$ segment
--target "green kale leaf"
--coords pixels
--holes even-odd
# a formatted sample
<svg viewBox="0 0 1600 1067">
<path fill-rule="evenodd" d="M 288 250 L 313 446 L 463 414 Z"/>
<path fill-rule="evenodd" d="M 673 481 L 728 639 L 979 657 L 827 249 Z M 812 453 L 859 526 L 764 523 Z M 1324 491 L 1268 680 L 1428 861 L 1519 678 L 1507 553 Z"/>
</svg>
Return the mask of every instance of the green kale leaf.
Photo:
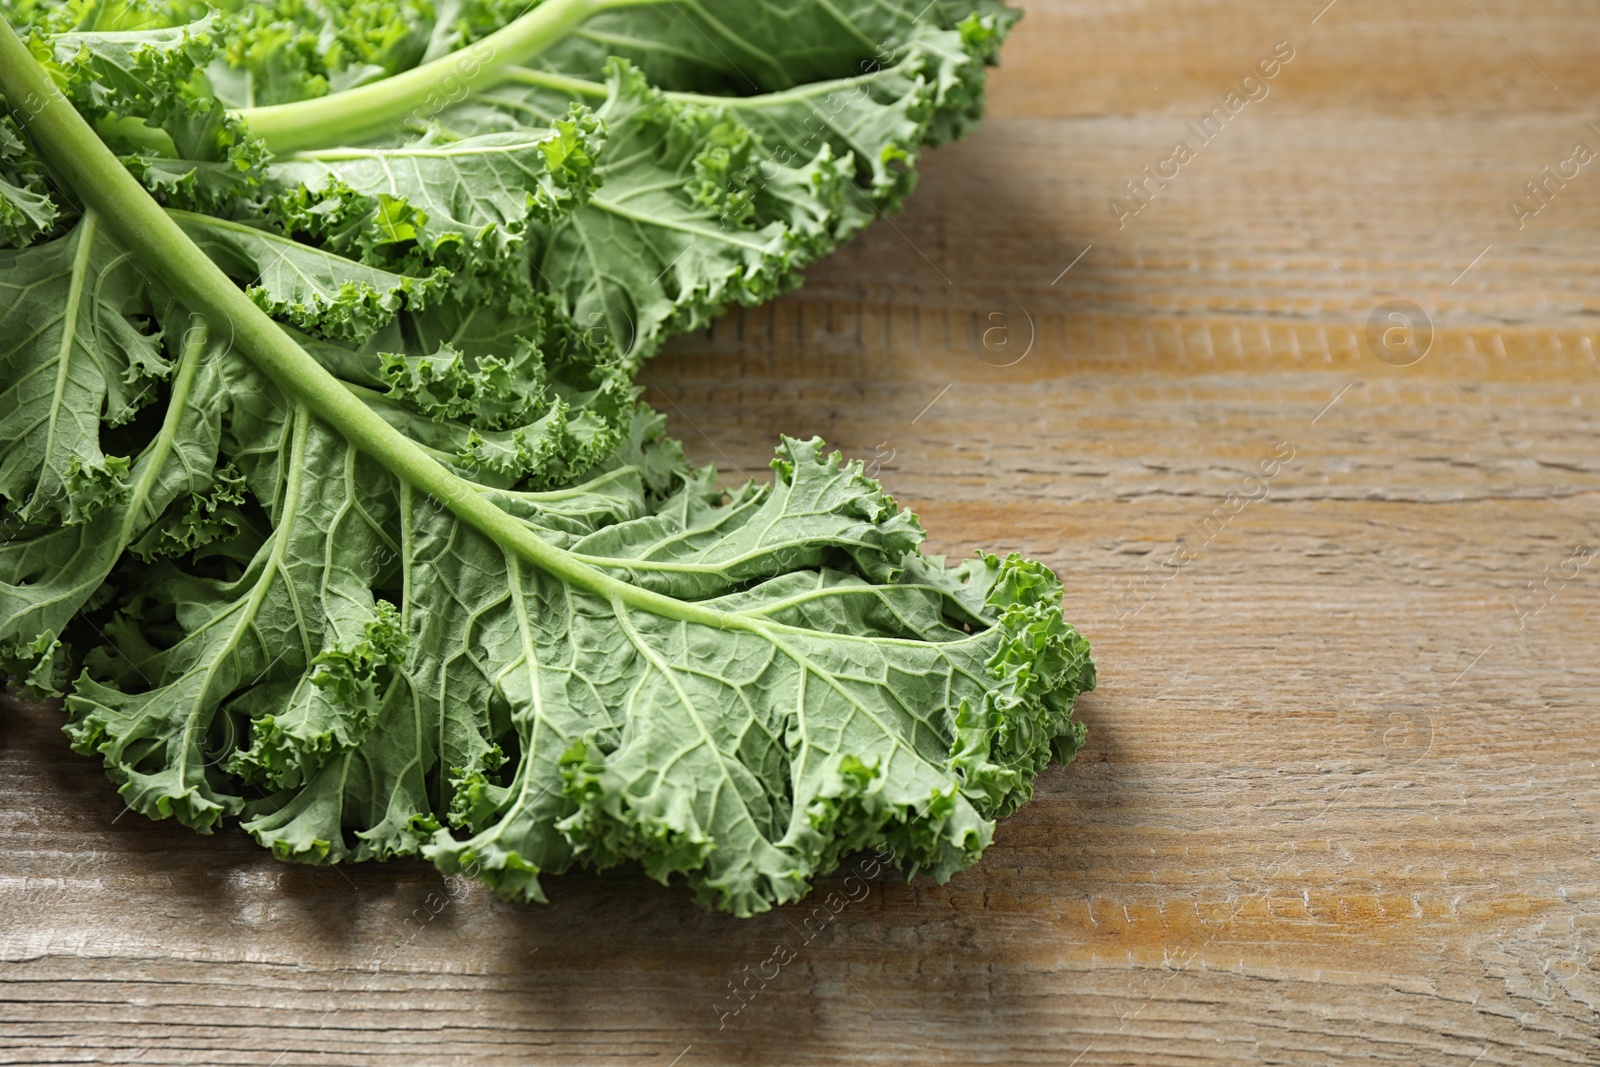
<svg viewBox="0 0 1600 1067">
<path fill-rule="evenodd" d="M 782 440 L 769 482 L 725 489 L 662 434 L 664 420 L 639 404 L 633 374 L 672 334 L 703 325 L 725 305 L 761 303 L 911 190 L 919 149 L 963 133 L 980 111 L 983 71 L 1015 15 L 990 0 L 844 2 L 545 0 L 523 13 L 493 0 L 272 0 L 208 10 L 188 0 L 11 0 L 0 44 L 0 477 L 0 671 L 37 692 L 64 694 L 73 747 L 99 758 L 131 809 L 209 832 L 232 819 L 281 858 L 322 863 L 419 854 L 520 900 L 542 900 L 541 874 L 628 862 L 741 916 L 798 898 L 849 851 L 889 843 L 906 873 L 946 877 L 973 863 L 1050 758 L 1069 759 L 1084 737 L 1072 705 L 1096 680 L 1087 642 L 1062 618 L 1060 581 L 1038 562 L 981 553 L 957 568 L 922 553 L 923 529 L 860 466 L 812 441 Z"/>
</svg>

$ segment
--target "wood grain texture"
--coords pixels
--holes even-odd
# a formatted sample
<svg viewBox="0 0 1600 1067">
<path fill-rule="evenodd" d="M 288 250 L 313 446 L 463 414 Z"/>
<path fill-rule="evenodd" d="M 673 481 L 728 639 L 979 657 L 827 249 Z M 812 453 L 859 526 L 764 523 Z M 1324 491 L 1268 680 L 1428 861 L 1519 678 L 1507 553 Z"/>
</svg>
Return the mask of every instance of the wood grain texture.
<svg viewBox="0 0 1600 1067">
<path fill-rule="evenodd" d="M 1075 765 L 1050 769 L 978 867 L 945 885 L 882 883 L 827 923 L 808 919 L 823 896 L 745 922 L 699 912 L 683 896 L 629 876 L 552 878 L 550 907 L 517 909 L 414 863 L 323 870 L 277 864 L 235 830 L 208 839 L 126 815 L 96 766 L 68 752 L 52 708 L 7 702 L 0 730 L 0 1063 L 377 1064 L 755 1063 L 1493 1065 L 1600 1064 L 1600 661 L 1600 563 L 1528 594 L 1579 547 L 1599 547 L 1600 167 L 1587 167 L 1521 229 L 1507 202 L 1581 140 L 1600 147 L 1600 10 L 1587 0 L 1346 0 L 1268 4 L 1228 0 L 1037 0 L 1006 51 L 981 132 L 931 155 L 909 210 L 812 271 L 806 289 L 684 341 L 646 371 L 652 396 L 696 455 L 732 477 L 764 470 L 776 432 L 822 436 L 877 464 L 891 489 L 925 518 L 936 551 L 1018 547 L 1064 574 L 1068 613 L 1094 642 L 1103 684 L 1081 707 L 1091 738 Z M 1296 58 L 1121 230 L 1106 204 L 1283 39 Z M 1420 304 L 1435 327 L 1427 357 L 1401 369 L 1377 360 L 1364 339 L 1373 309 L 1395 297 Z M 783 940 L 799 955 L 735 1015 L 729 992 Z M 1285 445 L 1294 453 L 1262 492 L 1244 479 Z"/>
</svg>

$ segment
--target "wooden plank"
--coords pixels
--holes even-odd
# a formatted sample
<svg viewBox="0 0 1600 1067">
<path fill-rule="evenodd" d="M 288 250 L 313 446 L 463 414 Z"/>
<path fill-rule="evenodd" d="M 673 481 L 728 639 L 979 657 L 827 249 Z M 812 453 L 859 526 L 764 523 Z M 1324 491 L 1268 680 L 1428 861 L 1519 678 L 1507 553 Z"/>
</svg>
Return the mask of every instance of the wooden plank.
<svg viewBox="0 0 1600 1067">
<path fill-rule="evenodd" d="M 1578 547 L 1600 544 L 1595 313 L 1600 309 L 1600 174 L 1585 170 L 1521 228 L 1506 203 L 1579 138 L 1600 146 L 1594 7 L 1579 0 L 1255 4 L 1040 0 L 1007 48 L 985 127 L 969 141 L 932 153 L 908 210 L 812 271 L 806 288 L 766 308 L 729 315 L 648 368 L 650 390 L 694 455 L 732 478 L 764 471 L 776 431 L 823 437 L 879 466 L 892 491 L 923 516 L 936 550 L 1023 549 L 1064 574 L 1069 614 L 1094 641 L 1103 684 L 1082 706 L 1091 740 L 1075 765 L 1050 769 L 978 867 L 945 885 L 884 883 L 830 914 L 831 878 L 810 901 L 743 922 L 697 911 L 682 895 L 627 876 L 552 878 L 550 907 L 517 909 L 416 862 L 326 870 L 278 865 L 235 830 L 207 838 L 126 815 L 96 767 L 66 750 L 53 709 L 8 701 L 0 718 L 0 1061 L 235 1064 L 616 1063 L 1454 1064 L 1600 1064 L 1600 742 L 1594 638 L 1600 607 L 1591 570 L 1528 593 Z M 1122 229 L 1106 204 L 1282 39 L 1296 58 Z M 1432 348 L 1413 366 L 1381 363 L 1366 342 L 1368 319 L 1389 299 L 1413 300 L 1432 321 Z M 774 980 L 731 995 L 782 941 L 797 954 Z M 1294 455 L 1264 489 L 1245 480 L 1287 445 Z"/>
</svg>

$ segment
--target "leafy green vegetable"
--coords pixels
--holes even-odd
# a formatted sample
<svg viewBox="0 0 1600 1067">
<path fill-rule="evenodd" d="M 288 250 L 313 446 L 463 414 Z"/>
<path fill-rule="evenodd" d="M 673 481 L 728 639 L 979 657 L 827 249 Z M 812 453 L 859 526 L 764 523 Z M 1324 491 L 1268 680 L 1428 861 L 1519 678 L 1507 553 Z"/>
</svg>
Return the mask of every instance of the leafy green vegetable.
<svg viewBox="0 0 1600 1067">
<path fill-rule="evenodd" d="M 28 38 L 0 28 L 0 249 L 0 501 L 0 658 L 9 674 L 40 691 L 64 691 L 74 747 L 100 756 L 131 808 L 208 832 L 231 817 L 281 857 L 321 862 L 423 853 L 447 871 L 473 870 L 508 896 L 540 900 L 539 873 L 635 860 L 661 881 L 681 873 L 703 901 L 744 915 L 800 896 L 847 851 L 889 841 L 907 869 L 944 876 L 973 862 L 1050 757 L 1069 758 L 1083 738 L 1071 705 L 1095 680 L 1086 642 L 1063 621 L 1055 575 L 1023 558 L 982 555 L 953 570 L 921 552 L 922 528 L 854 464 L 810 441 L 783 440 L 770 483 L 725 491 L 661 435 L 662 420 L 637 403 L 632 373 L 672 333 L 703 324 L 725 304 L 763 301 L 909 190 L 919 146 L 957 135 L 978 116 L 982 70 L 1014 16 L 996 3 L 548 0 L 514 16 L 491 0 L 279 0 L 206 11 L 184 0 L 26 0 L 4 7 Z"/>
</svg>

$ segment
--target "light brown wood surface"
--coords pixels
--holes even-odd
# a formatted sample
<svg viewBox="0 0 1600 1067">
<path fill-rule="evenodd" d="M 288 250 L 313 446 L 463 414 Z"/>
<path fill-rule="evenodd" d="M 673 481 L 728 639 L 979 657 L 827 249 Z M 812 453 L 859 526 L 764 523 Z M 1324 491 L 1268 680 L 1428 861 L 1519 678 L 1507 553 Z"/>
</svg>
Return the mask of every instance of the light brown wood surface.
<svg viewBox="0 0 1600 1067">
<path fill-rule="evenodd" d="M 878 460 L 890 489 L 923 516 L 936 550 L 1022 549 L 1065 576 L 1068 614 L 1093 641 L 1102 684 L 1081 706 L 1091 738 L 1075 764 L 1051 769 L 978 866 L 945 885 L 882 883 L 847 908 L 735 1017 L 727 990 L 803 925 L 810 902 L 744 921 L 699 912 L 683 895 L 630 876 L 552 878 L 550 907 L 517 909 L 414 863 L 324 870 L 278 864 L 236 831 L 209 838 L 128 815 L 93 763 L 69 753 L 51 707 L 5 703 L 0 747 L 0 1062 L 260 1064 L 874 1063 L 1510 1065 L 1600 1063 L 1600 561 L 1577 565 L 1599 547 L 1600 161 L 1584 168 L 1522 229 L 1507 202 L 1583 141 L 1600 149 L 1600 9 L 1590 0 L 1184 0 L 1036 0 L 1005 51 L 981 132 L 929 156 L 909 209 L 812 271 L 805 289 L 682 341 L 645 376 L 692 453 L 733 477 L 763 471 L 776 433 L 821 434 L 852 455 Z M 1295 59 L 1121 231 L 1106 204 L 1283 39 Z M 1365 343 L 1367 319 L 1388 299 L 1413 300 L 1433 321 L 1432 349 L 1412 367 L 1381 363 Z M 1258 463 L 1293 448 L 1264 498 L 1228 507 Z"/>
</svg>

